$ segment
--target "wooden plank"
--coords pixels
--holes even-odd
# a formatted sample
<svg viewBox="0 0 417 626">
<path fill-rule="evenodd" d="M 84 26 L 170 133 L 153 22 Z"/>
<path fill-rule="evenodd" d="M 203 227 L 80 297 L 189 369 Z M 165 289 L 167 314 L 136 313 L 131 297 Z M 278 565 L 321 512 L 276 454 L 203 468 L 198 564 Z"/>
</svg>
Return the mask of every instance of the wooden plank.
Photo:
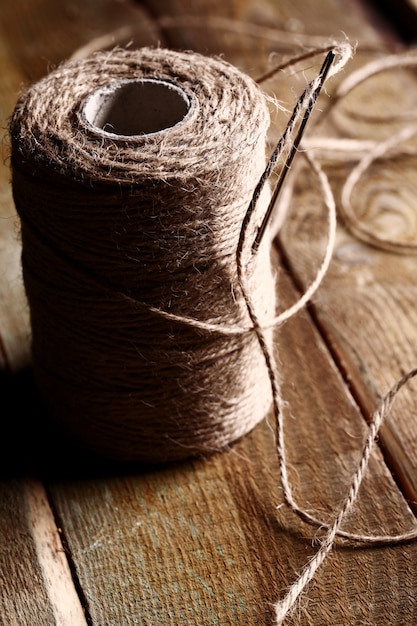
<svg viewBox="0 0 417 626">
<path fill-rule="evenodd" d="M 30 403 L 32 386 L 27 373 L 11 376 L 4 373 L 0 375 L 2 406 L 3 447 L 0 468 L 0 624 L 7 626 L 20 626 L 27 623 L 36 626 L 85 626 L 85 620 L 79 599 L 74 587 L 68 564 L 43 486 L 37 478 L 31 476 L 32 469 L 31 465 L 37 434 Z"/>
<path fill-rule="evenodd" d="M 6 479 L 1 481 L 0 486 L 1 495 L 0 516 L 1 541 L 0 562 L 0 623 L 5 626 L 18 626 L 23 623 L 43 624 L 47 626 L 55 624 L 53 611 L 48 598 L 41 572 L 37 564 L 36 548 L 25 513 L 25 502 L 21 495 L 24 488 L 24 481 Z"/>
<path fill-rule="evenodd" d="M 0 481 L 0 527 L 2 539 L 2 547 L 0 553 L 0 624 L 7 626 L 20 626 L 25 623 L 40 626 L 58 625 L 63 626 L 86 626 L 83 610 L 73 584 L 68 564 L 54 520 L 47 501 L 43 485 L 36 479 L 29 481 L 25 478 L 2 477 Z"/>
</svg>

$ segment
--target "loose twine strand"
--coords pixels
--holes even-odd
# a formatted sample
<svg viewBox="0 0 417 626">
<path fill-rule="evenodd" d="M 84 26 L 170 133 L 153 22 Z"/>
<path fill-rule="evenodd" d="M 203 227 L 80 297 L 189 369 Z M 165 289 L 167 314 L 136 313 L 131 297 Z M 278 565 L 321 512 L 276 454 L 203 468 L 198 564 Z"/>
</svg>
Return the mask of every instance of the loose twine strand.
<svg viewBox="0 0 417 626">
<path fill-rule="evenodd" d="M 272 400 L 277 432 L 277 448 L 284 499 L 289 508 L 306 522 L 327 530 L 317 553 L 307 564 L 285 595 L 275 606 L 275 623 L 279 626 L 289 617 L 305 589 L 332 550 L 337 538 L 373 545 L 395 544 L 417 538 L 417 527 L 403 533 L 392 535 L 367 535 L 350 533 L 342 529 L 343 522 L 354 505 L 382 424 L 391 409 L 398 392 L 417 374 L 417 368 L 412 369 L 394 384 L 371 417 L 360 461 L 352 477 L 345 500 L 331 523 L 323 521 L 302 508 L 295 500 L 288 472 L 280 384 L 273 352 L 266 331 L 270 328 L 279 326 L 299 312 L 312 297 L 321 284 L 330 264 L 335 244 L 336 224 L 336 205 L 328 178 L 318 163 L 315 153 L 328 154 L 363 154 L 364 147 L 368 151 L 347 179 L 343 189 L 340 210 L 347 227 L 356 236 L 370 244 L 395 252 L 408 253 L 417 250 L 417 244 L 407 245 L 389 242 L 376 237 L 357 221 L 351 202 L 352 190 L 373 161 L 388 155 L 401 153 L 398 143 L 412 138 L 416 134 L 417 127 L 413 125 L 403 129 L 387 141 L 380 142 L 311 137 L 303 141 L 301 155 L 305 158 L 317 178 L 328 213 L 328 237 L 325 255 L 314 279 L 298 301 L 266 324 L 258 313 L 246 272 L 247 268 L 242 253 L 249 229 L 253 212 L 263 188 L 280 159 L 290 147 L 295 129 L 306 109 L 310 104 L 318 86 L 317 77 L 307 87 L 298 101 L 290 120 L 261 178 L 243 222 L 236 256 L 239 285 L 243 295 L 250 321 L 248 325 L 214 323 L 172 313 L 157 307 L 148 307 L 154 314 L 190 327 L 226 336 L 241 335 L 254 332 L 256 336 L 266 363 L 272 392 Z M 321 119 L 325 118 L 336 104 L 360 84 L 377 73 L 398 67 L 411 67 L 417 63 L 417 52 L 410 51 L 373 62 L 349 76 L 341 84 Z M 258 79 L 259 84 L 269 80 L 274 74 L 299 61 L 334 49 L 339 54 L 339 62 L 333 66 L 328 78 L 340 71 L 352 54 L 352 47 L 348 44 L 336 46 L 332 43 L 306 53 L 275 68 Z M 388 116 L 392 121 L 396 116 Z"/>
<path fill-rule="evenodd" d="M 392 545 L 417 539 L 417 525 L 405 533 L 376 535 L 357 534 L 345 531 L 341 528 L 346 517 L 356 502 L 382 423 L 390 412 L 395 399 L 402 388 L 417 375 L 417 367 L 412 369 L 395 382 L 371 417 L 361 457 L 357 468 L 353 475 L 345 498 L 332 523 L 325 522 L 299 506 L 294 497 L 287 467 L 287 457 L 285 441 L 282 399 L 274 356 L 268 352 L 262 328 L 256 317 L 256 313 L 249 291 L 245 287 L 242 273 L 242 285 L 251 319 L 267 364 L 270 377 L 277 434 L 277 449 L 284 500 L 291 510 L 308 523 L 328 531 L 320 542 L 320 548 L 304 567 L 283 598 L 275 604 L 275 624 L 279 626 L 290 616 L 304 591 L 332 550 L 337 537 L 370 545 Z M 417 133 L 417 125 L 409 125 L 385 141 L 375 144 L 368 141 L 369 150 L 347 178 L 342 190 L 341 201 L 342 217 L 349 230 L 359 238 L 377 247 L 399 253 L 415 252 L 417 245 L 390 241 L 377 237 L 357 220 L 350 200 L 353 189 L 365 172 L 374 161 L 389 154 L 416 154 L 415 150 L 401 145 Z M 341 83 L 331 104 L 329 110 L 360 84 L 375 74 L 395 68 L 414 66 L 417 62 L 417 51 L 406 52 L 372 62 L 351 75 Z M 325 256 L 334 246 L 336 205 L 328 179 L 314 156 L 314 136 L 309 148 L 303 154 L 318 178 L 329 217 L 329 232 Z M 345 151 L 364 147 L 364 142 L 355 142 L 343 140 L 329 140 L 322 140 L 321 149 L 332 155 L 334 150 Z M 305 304 L 305 298 L 301 298 L 282 316 L 282 322 L 300 311 L 299 303 Z M 390 115 L 387 119 L 393 121 L 411 117 Z M 316 277 L 320 283 L 324 275 L 319 271 Z M 274 75 L 272 71 L 265 75 L 265 80 Z M 329 263 L 323 263 L 320 269 L 327 267 Z"/>
</svg>

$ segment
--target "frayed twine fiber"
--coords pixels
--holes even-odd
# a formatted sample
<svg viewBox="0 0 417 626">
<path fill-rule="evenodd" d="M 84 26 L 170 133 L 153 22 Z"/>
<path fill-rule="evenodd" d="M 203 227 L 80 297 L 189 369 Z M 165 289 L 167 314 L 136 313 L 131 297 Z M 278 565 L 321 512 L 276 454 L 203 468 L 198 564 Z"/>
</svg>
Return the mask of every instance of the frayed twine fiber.
<svg viewBox="0 0 417 626">
<path fill-rule="evenodd" d="M 326 254 L 315 279 L 300 300 L 278 316 L 275 311 L 274 278 L 268 253 L 274 232 L 269 232 L 256 255 L 251 255 L 251 244 L 269 201 L 268 177 L 272 169 L 290 146 L 294 129 L 318 86 L 314 81 L 306 88 L 275 151 L 265 167 L 265 140 L 269 121 L 263 95 L 254 82 L 224 62 L 195 54 L 147 49 L 129 52 L 117 49 L 65 64 L 21 97 L 11 122 L 13 190 L 22 225 L 23 269 L 32 318 L 34 368 L 42 395 L 52 414 L 87 445 L 116 458 L 155 461 L 181 458 L 218 449 L 249 431 L 265 415 L 272 400 L 277 426 L 277 445 L 285 503 L 305 521 L 328 529 L 319 550 L 276 606 L 275 624 L 283 624 L 339 537 L 374 544 L 394 543 L 416 537 L 416 529 L 402 535 L 369 537 L 342 531 L 341 524 L 355 502 L 379 428 L 400 388 L 417 373 L 414 369 L 396 383 L 372 418 L 362 456 L 345 501 L 332 524 L 326 524 L 301 508 L 294 499 L 287 471 L 279 379 L 272 348 L 272 329 L 299 311 L 317 289 L 330 263 L 336 226 L 336 208 L 329 183 L 312 152 L 304 154 L 316 174 L 329 214 L 329 236 Z M 85 102 L 92 90 L 109 85 L 112 94 L 131 76 L 175 82 L 189 111 L 166 131 L 129 136 L 99 128 L 86 115 Z M 345 43 L 332 73 L 341 70 L 353 50 Z M 342 140 L 321 144 L 325 150 L 345 150 Z M 330 48 L 307 52 L 308 57 Z"/>
</svg>

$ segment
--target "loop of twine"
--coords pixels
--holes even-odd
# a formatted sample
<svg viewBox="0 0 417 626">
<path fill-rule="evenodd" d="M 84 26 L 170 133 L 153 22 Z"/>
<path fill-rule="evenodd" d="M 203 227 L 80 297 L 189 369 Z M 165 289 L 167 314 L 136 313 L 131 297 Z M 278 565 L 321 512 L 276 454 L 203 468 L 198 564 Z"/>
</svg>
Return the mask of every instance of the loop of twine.
<svg viewBox="0 0 417 626">
<path fill-rule="evenodd" d="M 197 318 L 181 306 L 177 312 L 162 301 L 156 305 L 152 302 L 141 302 L 137 294 L 124 293 L 124 299 L 135 299 L 135 315 L 145 307 L 148 314 L 153 315 L 154 330 L 161 319 L 193 332 L 187 336 L 187 343 L 195 341 L 199 333 L 208 333 L 217 340 L 226 338 L 239 339 L 255 336 L 266 364 L 277 430 L 277 450 L 279 458 L 282 488 L 287 505 L 306 522 L 328 530 L 317 553 L 305 567 L 285 596 L 275 607 L 275 623 L 281 625 L 291 613 L 304 590 L 331 551 L 337 538 L 371 544 L 385 545 L 410 540 L 417 537 L 417 527 L 405 533 L 394 535 L 360 535 L 344 531 L 341 527 L 346 516 L 355 503 L 380 427 L 400 389 L 417 374 L 417 369 L 413 369 L 405 375 L 392 387 L 371 419 L 360 462 L 354 474 L 343 504 L 337 513 L 332 523 L 324 522 L 303 509 L 294 499 L 288 473 L 281 406 L 282 402 L 278 375 L 271 343 L 270 330 L 286 321 L 303 308 L 319 287 L 330 263 L 334 246 L 336 227 L 336 207 L 330 184 L 315 155 L 320 150 L 362 155 L 364 144 L 370 150 L 347 179 L 342 195 L 342 212 L 348 227 L 358 236 L 371 243 L 396 251 L 404 246 L 389 245 L 384 241 L 380 241 L 365 229 L 355 225 L 355 216 L 350 202 L 352 189 L 369 165 L 376 159 L 389 153 L 400 141 L 412 137 L 417 130 L 414 126 L 407 128 L 391 139 L 382 143 L 337 139 L 322 140 L 314 138 L 305 140 L 302 153 L 315 173 L 328 211 L 329 231 L 325 255 L 316 277 L 301 298 L 293 305 L 279 314 L 272 313 L 274 303 L 270 302 L 260 310 L 260 304 L 266 292 L 253 290 L 258 278 L 266 271 L 270 275 L 267 261 L 267 245 L 256 255 L 256 262 L 249 256 L 250 242 L 268 199 L 267 186 L 271 172 L 291 145 L 294 129 L 317 84 L 313 80 L 301 96 L 293 115 L 263 173 L 258 172 L 259 184 L 246 213 L 241 213 L 242 228 L 234 229 L 235 235 L 228 256 L 233 248 L 237 250 L 236 264 L 237 282 L 232 295 L 239 305 L 232 316 L 225 321 L 226 313 L 222 310 Z M 44 155 L 39 154 L 40 138 L 46 138 L 42 134 L 36 135 L 41 123 L 37 117 L 29 114 L 31 107 L 37 108 L 36 98 L 41 99 L 35 88 L 29 100 L 21 99 L 10 128 L 15 147 L 12 160 L 15 179 L 22 183 L 24 172 L 23 156 L 28 159 L 32 149 L 37 156 L 31 164 L 31 175 L 36 173 L 48 187 L 55 184 L 48 169 L 52 162 L 60 177 L 69 164 L 58 155 L 58 147 L 64 138 L 57 135 Z M 77 141 L 81 139 L 80 146 L 72 138 L 64 137 L 65 141 L 71 140 L 71 160 L 77 153 L 79 160 L 71 173 L 78 185 L 83 185 L 83 193 L 88 193 L 88 187 L 102 182 L 101 177 L 105 171 L 120 188 L 127 184 L 133 187 L 136 174 L 132 175 L 126 156 L 126 146 L 116 143 L 112 145 L 100 138 L 95 138 L 95 154 L 89 153 L 87 143 L 83 144 L 84 138 L 78 132 Z M 349 77 L 341 84 L 326 114 L 353 89 L 374 74 L 388 68 L 414 65 L 417 57 L 412 51 L 375 62 Z M 25 177 L 26 195 L 15 190 L 15 200 L 22 219 L 27 248 L 33 236 L 41 239 L 44 249 L 54 239 L 35 224 L 35 216 L 26 215 L 27 203 L 38 192 L 37 185 L 31 184 Z M 151 166 L 148 172 L 154 191 L 158 177 L 163 177 L 169 181 L 173 170 L 161 172 L 159 165 L 152 174 L 152 169 L 157 163 L 162 145 L 156 142 L 151 148 Z M 339 47 L 339 64 L 333 68 L 333 75 L 343 68 L 352 51 L 351 45 L 345 44 Z M 182 154 L 186 159 L 185 168 L 194 168 L 194 182 L 201 179 L 201 159 L 194 162 Z M 90 159 L 90 167 L 98 160 L 99 172 L 88 171 L 88 176 L 79 165 L 84 158 Z M 55 72 L 52 78 L 57 81 L 53 88 L 63 79 L 67 89 L 66 67 Z M 32 259 L 26 259 L 26 281 L 34 280 Z M 334 43 L 309 52 L 301 56 L 308 58 L 334 47 Z M 225 440 L 221 438 L 199 448 L 207 450 L 220 447 Z M 228 101 L 229 106 L 235 96 L 241 96 L 243 85 L 240 81 Z M 114 68 L 114 60 L 118 53 L 114 52 L 105 57 L 105 65 Z M 102 70 L 103 57 L 98 55 L 98 61 L 103 82 L 109 77 Z M 132 69 L 132 60 L 123 53 L 125 65 L 123 70 Z M 62 254 L 62 269 L 74 271 L 74 267 L 69 268 L 66 257 Z M 190 452 L 186 440 L 174 443 L 177 450 L 181 446 Z M 197 56 L 200 70 L 207 71 L 206 61 Z M 77 97 L 86 93 L 86 85 L 77 85 Z M 53 136 L 55 131 L 49 127 L 51 120 L 47 119 L 44 131 Z M 252 148 L 256 133 L 254 129 L 249 133 L 251 140 L 246 144 Z M 76 267 L 77 280 L 85 281 L 85 274 Z M 259 79 L 259 85 L 274 74 L 272 70 Z M 75 204 L 77 218 L 86 207 Z M 25 115 L 28 123 L 26 137 L 22 129 Z M 255 378 L 259 386 L 260 365 L 258 361 Z M 290 61 L 274 69 L 278 71 L 291 65 Z M 42 269 L 50 279 L 51 269 L 45 266 Z M 187 76 L 186 82 L 189 86 L 196 77 Z M 242 138 L 238 137 L 233 149 L 241 145 Z M 61 196 L 61 189 L 56 189 L 54 197 Z M 249 352 L 253 353 L 253 343 L 249 342 Z M 265 405 L 256 414 L 265 413 Z M 264 396 L 265 392 L 258 388 L 257 393 Z M 73 118 L 75 113 L 71 110 L 68 118 Z M 272 285 L 271 280 L 267 280 L 268 290 Z M 211 358 L 216 355 L 216 350 L 211 350 Z M 409 246 L 405 251 L 409 253 L 414 246 Z M 71 201 L 76 200 L 72 189 Z M 36 314 L 32 313 L 35 324 L 36 329 Z M 239 300 L 239 291 L 243 299 L 243 303 Z M 227 347 L 225 351 L 228 355 L 231 349 Z M 39 276 L 36 288 L 40 288 Z M 231 410 L 236 411 L 236 402 Z M 220 167 L 216 174 L 220 178 Z M 265 120 L 264 112 L 259 115 Z M 131 215 L 126 207 L 126 215 Z M 92 281 L 87 281 L 89 289 Z M 113 164 L 116 157 L 117 167 Z M 94 271 L 93 278 L 98 279 Z M 228 152 L 229 158 L 233 150 Z"/>
</svg>

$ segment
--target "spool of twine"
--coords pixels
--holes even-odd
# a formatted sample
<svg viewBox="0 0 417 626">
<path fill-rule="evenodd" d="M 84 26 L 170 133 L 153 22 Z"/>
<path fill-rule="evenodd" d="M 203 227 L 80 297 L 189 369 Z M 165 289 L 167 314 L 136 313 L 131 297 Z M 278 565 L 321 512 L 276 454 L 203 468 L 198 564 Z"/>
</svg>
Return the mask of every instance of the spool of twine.
<svg viewBox="0 0 417 626">
<path fill-rule="evenodd" d="M 118 460 L 150 462 L 171 461 L 217 450 L 245 435 L 264 417 L 271 403 L 271 389 L 263 356 L 253 332 L 237 278 L 236 251 L 243 221 L 255 187 L 265 167 L 265 148 L 269 117 L 264 95 L 253 80 L 225 62 L 193 53 L 148 48 L 95 53 L 84 60 L 67 62 L 27 90 L 18 101 L 10 125 L 12 149 L 12 190 L 21 225 L 23 278 L 31 315 L 33 369 L 40 394 L 52 418 L 91 450 Z M 250 245 L 270 197 L 267 188 L 259 199 L 242 256 L 247 281 L 261 321 L 267 324 L 275 315 L 275 290 L 270 258 L 270 239 L 266 236 L 257 254 L 251 255 Z M 268 342 L 272 342 L 272 331 L 267 331 Z"/>
</svg>

